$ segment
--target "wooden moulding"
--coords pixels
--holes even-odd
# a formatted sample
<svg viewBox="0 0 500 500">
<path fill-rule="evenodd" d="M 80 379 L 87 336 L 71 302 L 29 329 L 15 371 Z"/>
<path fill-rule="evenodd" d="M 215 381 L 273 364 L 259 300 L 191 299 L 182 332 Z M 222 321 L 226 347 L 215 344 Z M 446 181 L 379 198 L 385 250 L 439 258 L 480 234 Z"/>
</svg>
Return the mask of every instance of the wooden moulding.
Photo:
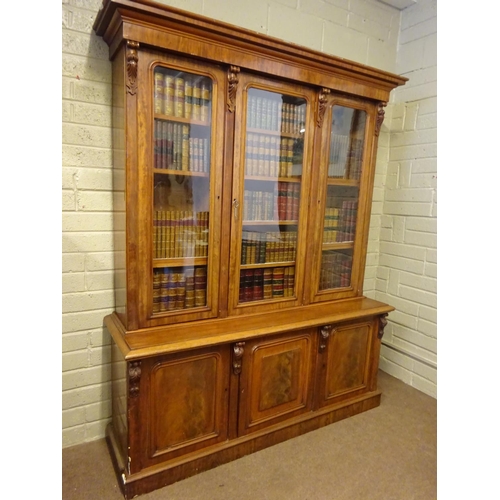
<svg viewBox="0 0 500 500">
<path fill-rule="evenodd" d="M 381 392 L 377 390 L 353 399 L 293 418 L 260 431 L 215 445 L 146 469 L 134 474 L 127 474 L 125 467 L 126 462 L 120 451 L 113 433 L 112 425 L 108 426 L 107 437 L 119 483 L 125 498 L 130 499 L 134 497 L 174 483 L 178 481 L 250 454 L 341 420 L 372 409 L 380 405 Z"/>
<path fill-rule="evenodd" d="M 272 75 L 387 102 L 390 90 L 406 82 L 407 78 L 358 63 L 310 49 L 256 32 L 147 0 L 106 0 L 96 18 L 93 30 L 109 44 L 111 60 L 123 41 L 128 40 L 178 53 L 188 52 L 191 56 Z"/>
<path fill-rule="evenodd" d="M 273 312 L 246 316 L 243 322 L 240 317 L 217 318 L 210 320 L 193 321 L 188 323 L 146 328 L 132 332 L 125 329 L 115 312 L 105 317 L 105 324 L 124 357 L 127 361 L 214 345 L 242 341 L 265 336 L 328 324 L 332 324 L 389 313 L 395 309 L 391 306 L 371 299 L 361 298 L 341 300 L 334 303 L 323 303 L 294 308 L 279 314 Z"/>
</svg>

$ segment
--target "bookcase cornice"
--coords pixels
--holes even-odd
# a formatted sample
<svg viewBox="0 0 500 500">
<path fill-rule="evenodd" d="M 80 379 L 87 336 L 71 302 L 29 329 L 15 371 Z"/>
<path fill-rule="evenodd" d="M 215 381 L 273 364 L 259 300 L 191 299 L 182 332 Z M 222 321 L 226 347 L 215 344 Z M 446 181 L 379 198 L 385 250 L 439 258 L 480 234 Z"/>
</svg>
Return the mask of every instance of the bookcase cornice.
<svg viewBox="0 0 500 500">
<path fill-rule="evenodd" d="M 94 25 L 95 32 L 104 38 L 110 46 L 110 59 L 125 40 L 135 41 L 143 45 L 167 50 L 181 54 L 188 52 L 192 56 L 205 60 L 228 65 L 236 65 L 244 69 L 284 78 L 380 101 L 387 101 L 391 90 L 406 82 L 407 78 L 369 66 L 301 46 L 243 28 L 171 7 L 144 0 L 108 0 L 97 16 Z"/>
</svg>

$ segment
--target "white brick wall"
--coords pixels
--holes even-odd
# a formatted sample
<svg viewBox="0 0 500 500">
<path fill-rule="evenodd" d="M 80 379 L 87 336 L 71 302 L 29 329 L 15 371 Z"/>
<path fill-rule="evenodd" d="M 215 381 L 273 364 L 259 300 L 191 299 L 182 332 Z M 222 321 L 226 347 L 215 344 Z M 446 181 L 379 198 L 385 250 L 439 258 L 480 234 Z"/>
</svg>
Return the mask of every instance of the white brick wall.
<svg viewBox="0 0 500 500">
<path fill-rule="evenodd" d="M 400 42 L 397 59 L 396 72 L 409 78 L 409 83 L 393 92 L 391 116 L 388 122 L 390 147 L 385 187 L 377 273 L 374 297 L 395 306 L 397 310 L 392 314 L 384 336 L 380 364 L 380 368 L 435 398 L 437 394 L 437 282 L 436 269 L 437 225 L 436 221 L 437 191 L 437 107 L 436 0 L 420 0 L 416 4 L 402 11 Z"/>
<path fill-rule="evenodd" d="M 110 338 L 103 328 L 103 316 L 112 311 L 114 303 L 112 272 L 112 246 L 111 115 L 111 67 L 106 44 L 91 32 L 94 19 L 101 1 L 72 1 L 63 2 L 62 33 L 62 180 L 63 202 L 62 224 L 63 230 L 62 253 L 62 349 L 62 403 L 63 447 L 103 437 L 111 412 L 110 369 Z"/>
<path fill-rule="evenodd" d="M 417 354 L 425 358 L 429 346 L 419 338 L 430 338 L 435 319 L 435 305 L 428 297 L 435 296 L 431 282 L 435 277 L 436 254 L 432 226 L 420 224 L 421 219 L 432 218 L 434 211 L 435 146 L 430 142 L 435 124 L 435 94 L 428 95 L 433 83 L 431 60 L 436 37 L 422 40 L 422 29 L 432 30 L 432 17 L 426 16 L 426 2 L 414 9 L 422 20 L 416 23 L 404 15 L 403 47 L 407 54 L 398 61 L 397 52 L 401 15 L 398 10 L 375 0 L 233 0 L 230 10 L 221 0 L 171 0 L 164 3 L 389 71 L 406 71 L 415 83 L 396 97 L 394 107 L 389 105 L 379 142 L 365 287 L 368 294 L 384 297 L 398 308 L 397 316 L 388 325 L 385 340 L 397 339 L 400 349 L 409 346 L 416 359 L 396 353 L 391 361 L 384 353 L 384 366 L 399 377 L 424 390 L 429 379 L 428 367 L 416 360 Z M 111 68 L 106 44 L 92 32 L 92 25 L 102 0 L 63 0 L 62 19 L 62 122 L 63 296 L 62 300 L 63 370 L 63 447 L 103 437 L 110 415 L 110 339 L 102 324 L 103 317 L 112 310 L 114 301 L 111 276 L 112 262 L 111 207 Z M 392 149 L 391 140 L 399 145 Z"/>
</svg>

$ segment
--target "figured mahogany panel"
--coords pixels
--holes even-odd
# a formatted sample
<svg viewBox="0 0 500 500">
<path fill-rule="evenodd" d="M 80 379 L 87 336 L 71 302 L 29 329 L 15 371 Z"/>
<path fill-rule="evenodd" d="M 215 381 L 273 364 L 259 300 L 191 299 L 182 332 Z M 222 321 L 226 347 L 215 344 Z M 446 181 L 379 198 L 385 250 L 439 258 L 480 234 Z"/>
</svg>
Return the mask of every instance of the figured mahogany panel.
<svg viewBox="0 0 500 500">
<path fill-rule="evenodd" d="M 183 453 L 224 440 L 227 436 L 227 416 L 229 369 L 229 352 L 228 347 L 199 351 L 195 353 L 173 356 L 156 361 L 151 368 L 149 379 L 149 394 L 147 407 L 148 419 L 147 429 L 143 429 L 149 436 L 149 448 L 148 459 L 166 455 L 176 456 Z"/>
<path fill-rule="evenodd" d="M 245 346 L 245 353 L 243 357 L 240 391 L 240 434 L 245 434 L 251 430 L 255 430 L 293 416 L 298 415 L 310 409 L 310 388 L 313 363 L 312 355 L 315 343 L 314 330 L 307 330 L 298 334 L 292 335 L 288 334 L 268 340 L 253 341 Z"/>
<path fill-rule="evenodd" d="M 320 406 L 336 401 L 346 395 L 350 398 L 355 394 L 368 390 L 369 382 L 369 374 L 372 331 L 372 322 L 342 326 L 333 328 L 326 343 L 326 348 L 322 354 L 321 374 L 319 382 L 320 388 L 319 394 L 320 400 Z"/>
</svg>

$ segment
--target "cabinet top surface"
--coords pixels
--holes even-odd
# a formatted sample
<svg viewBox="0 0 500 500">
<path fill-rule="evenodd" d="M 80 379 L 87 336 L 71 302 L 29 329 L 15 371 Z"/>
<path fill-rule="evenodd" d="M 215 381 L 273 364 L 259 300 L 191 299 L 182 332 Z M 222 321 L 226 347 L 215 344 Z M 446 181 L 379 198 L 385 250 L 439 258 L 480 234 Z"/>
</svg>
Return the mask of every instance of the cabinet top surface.
<svg viewBox="0 0 500 500">
<path fill-rule="evenodd" d="M 110 58 L 122 40 L 128 39 L 152 46 L 168 49 L 168 45 L 161 46 L 165 41 L 165 37 L 151 35 L 151 31 L 182 33 L 192 41 L 201 39 L 216 46 L 218 50 L 205 54 L 198 54 L 223 63 L 238 64 L 245 68 L 246 59 L 238 58 L 238 51 L 250 52 L 255 56 L 259 57 L 265 66 L 265 61 L 274 64 L 277 58 L 288 63 L 300 64 L 306 68 L 355 79 L 381 88 L 388 91 L 405 83 L 407 78 L 359 63 L 304 47 L 240 27 L 148 0 L 104 0 L 94 23 L 94 29 L 98 36 L 102 36 L 110 47 Z M 233 60 L 224 60 L 224 49 L 229 49 Z M 123 27 L 124 23 L 137 28 L 128 30 Z M 310 83 L 321 84 L 325 82 L 318 81 Z"/>
</svg>

